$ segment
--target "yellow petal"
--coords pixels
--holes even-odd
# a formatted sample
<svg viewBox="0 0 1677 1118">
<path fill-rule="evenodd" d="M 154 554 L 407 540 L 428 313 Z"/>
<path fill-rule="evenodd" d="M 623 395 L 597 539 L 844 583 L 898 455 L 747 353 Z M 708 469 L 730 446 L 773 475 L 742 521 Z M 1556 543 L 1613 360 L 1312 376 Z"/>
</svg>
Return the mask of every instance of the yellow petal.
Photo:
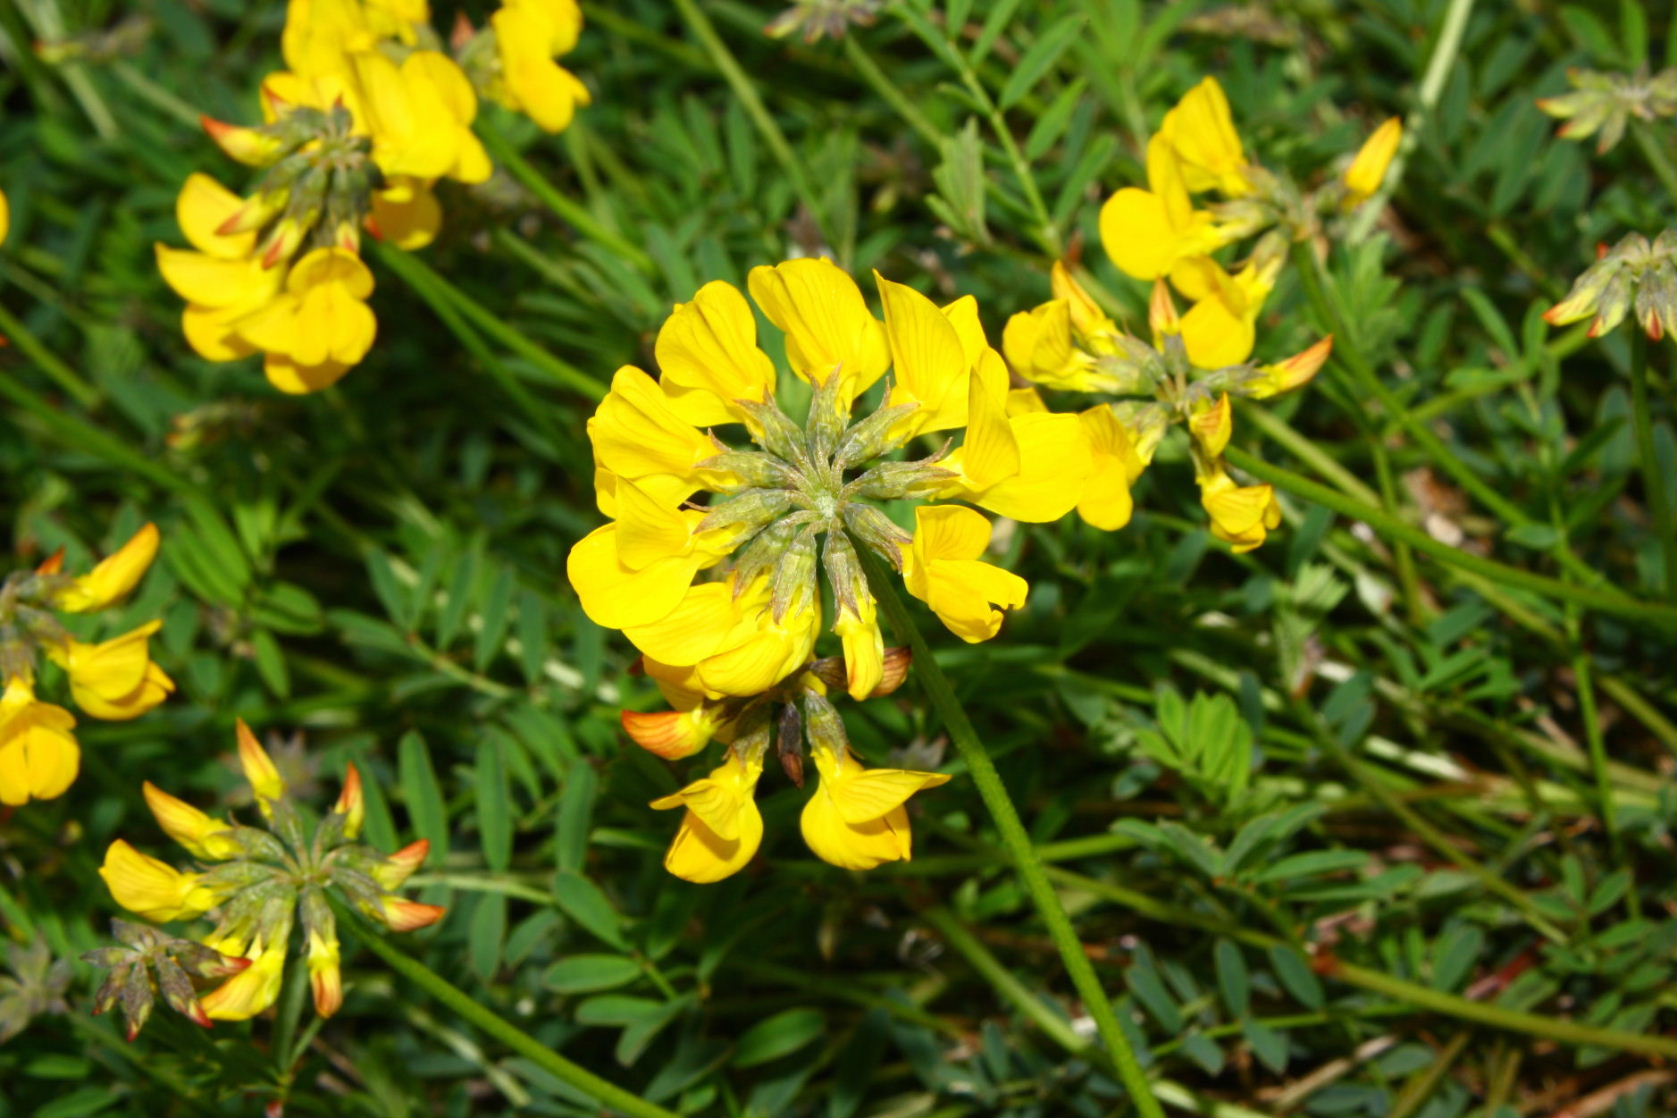
<svg viewBox="0 0 1677 1118">
<path fill-rule="evenodd" d="M 751 295 L 767 316 L 786 336 L 787 356 L 795 374 L 814 383 L 821 383 L 836 370 L 844 379 L 846 397 L 852 399 L 872 385 L 889 366 L 890 356 L 882 324 L 870 313 L 856 284 L 850 276 L 826 258 L 804 258 L 752 269 L 747 281 Z"/>
<path fill-rule="evenodd" d="M 163 831 L 198 858 L 219 861 L 235 857 L 242 852 L 242 846 L 231 838 L 232 829 L 230 825 L 167 793 L 146 780 L 141 787 L 147 804 Z"/>
<path fill-rule="evenodd" d="M 91 572 L 78 578 L 55 597 L 54 606 L 69 612 L 87 612 L 101 610 L 128 594 L 149 569 L 160 547 L 160 533 L 154 524 L 146 523 L 120 548 L 97 564 Z"/>
<path fill-rule="evenodd" d="M 625 566 L 618 557 L 618 525 L 613 523 L 597 529 L 574 545 L 567 559 L 567 576 L 589 618 L 602 627 L 619 629 L 656 622 L 674 610 L 705 561 L 699 554 L 690 553 L 656 561 L 636 570 Z"/>
<path fill-rule="evenodd" d="M 34 799 L 52 799 L 62 794 L 78 775 L 80 750 L 72 731 L 76 719 L 61 707 L 36 700 L 30 686 L 19 677 L 11 678 L 0 701 L 0 804 L 19 805 Z"/>
<path fill-rule="evenodd" d="M 285 792 L 286 786 L 271 758 L 243 719 L 236 719 L 236 735 L 240 764 L 245 777 L 264 812 L 268 811 L 267 802 L 279 799 Z"/>
<path fill-rule="evenodd" d="M 1193 192 L 1218 189 L 1232 196 L 1250 193 L 1251 187 L 1244 173 L 1245 158 L 1242 144 L 1233 122 L 1226 94 L 1214 77 L 1208 76 L 1190 90 L 1164 118 L 1158 134 L 1168 140 L 1181 159 L 1186 187 Z"/>
<path fill-rule="evenodd" d="M 982 507 L 1011 519 L 1042 524 L 1059 518 L 1074 509 L 1094 468 L 1087 437 L 1077 415 L 1039 412 L 1006 418 L 1018 456 L 1018 471 L 971 495 L 973 500 Z"/>
<path fill-rule="evenodd" d="M 918 433 L 964 426 L 967 416 L 967 374 L 978 354 L 969 359 L 961 333 L 948 315 L 918 291 L 874 273 L 885 312 L 885 330 L 896 379 L 889 401 L 892 405 L 914 403 L 920 406 L 903 420 L 904 429 Z M 970 305 L 971 319 L 968 329 L 977 324 L 975 302 Z M 956 313 L 966 320 L 969 308 L 964 307 Z M 978 348 L 982 351 L 982 331 L 979 327 Z"/>
<path fill-rule="evenodd" d="M 122 840 L 116 840 L 108 849 L 100 874 L 118 904 L 136 914 L 156 922 L 194 919 L 221 902 L 227 892 L 224 888 L 212 888 L 202 883 L 202 875 L 182 872 L 157 859 L 144 854 Z"/>
<path fill-rule="evenodd" d="M 248 948 L 255 957 L 251 965 L 202 997 L 200 1003 L 206 1015 L 214 1020 L 231 1021 L 247 1020 L 270 1007 L 277 999 L 281 986 L 287 952 L 287 936 L 276 936 L 271 946 L 263 947 L 259 941 Z"/>
<path fill-rule="evenodd" d="M 1213 459 L 1220 458 L 1232 435 L 1232 411 L 1229 395 L 1221 394 L 1216 403 L 1197 411 L 1190 420 L 1191 431 L 1201 450 L 1206 456 Z"/>
<path fill-rule="evenodd" d="M 244 207 L 246 201 L 206 174 L 195 172 L 188 176 L 177 198 L 176 208 L 177 220 L 188 241 L 201 252 L 220 259 L 242 259 L 250 256 L 256 244 L 256 231 L 222 235 L 218 229 Z"/>
<path fill-rule="evenodd" d="M 1078 414 L 1090 446 L 1093 469 L 1077 505 L 1077 511 L 1085 521 L 1102 530 L 1113 531 L 1126 526 L 1134 512 L 1130 486 L 1144 468 L 1129 433 L 1109 406 L 1102 404 Z"/>
<path fill-rule="evenodd" d="M 722 766 L 705 778 L 672 795 L 652 802 L 653 809 L 688 808 L 665 859 L 665 868 L 675 876 L 696 883 L 710 883 L 726 878 L 745 866 L 755 854 L 762 839 L 762 819 L 754 798 L 755 784 L 761 773 L 761 760 L 747 762 L 730 750 Z"/>
<path fill-rule="evenodd" d="M 350 364 L 328 360 L 314 365 L 301 365 L 284 354 L 270 353 L 265 357 L 264 372 L 268 380 L 276 389 L 287 394 L 298 395 L 319 391 L 329 387 L 342 378 L 350 368 Z"/>
<path fill-rule="evenodd" d="M 658 383 L 640 369 L 624 365 L 613 377 L 611 389 L 587 425 L 598 464 L 620 478 L 632 480 L 663 474 L 693 482 L 684 497 L 699 486 L 695 477 L 697 464 L 719 452 L 710 439 L 679 415 Z"/>
<path fill-rule="evenodd" d="M 258 259 L 226 259 L 158 244 L 155 248 L 156 263 L 165 282 L 182 298 L 197 306 L 211 308 L 251 308 L 274 297 L 284 276 L 282 268 L 264 269 Z"/>
<path fill-rule="evenodd" d="M 740 421 L 746 417 L 733 401 L 767 402 L 773 398 L 775 377 L 773 362 L 757 344 L 757 323 L 749 304 L 735 286 L 719 280 L 704 284 L 689 303 L 678 304 L 659 332 L 654 350 L 669 408 L 686 423 L 698 427 Z"/>
<path fill-rule="evenodd" d="M 434 193 L 420 181 L 409 181 L 401 184 L 399 190 L 377 192 L 372 195 L 371 222 L 379 237 L 401 249 L 411 251 L 423 248 L 432 242 L 440 228 L 442 217 L 441 207 Z"/>
<path fill-rule="evenodd" d="M 1345 172 L 1343 180 L 1347 191 L 1347 205 L 1355 205 L 1366 200 L 1379 190 L 1402 139 L 1403 129 L 1401 118 L 1393 117 L 1383 122 L 1364 143 Z"/>
<path fill-rule="evenodd" d="M 946 466 L 960 469 L 966 487 L 973 492 L 981 492 L 1019 473 L 1022 462 L 1021 451 L 1006 412 L 1005 384 L 997 386 L 993 379 L 976 372 L 968 378 L 968 428 L 963 446 Z"/>
</svg>

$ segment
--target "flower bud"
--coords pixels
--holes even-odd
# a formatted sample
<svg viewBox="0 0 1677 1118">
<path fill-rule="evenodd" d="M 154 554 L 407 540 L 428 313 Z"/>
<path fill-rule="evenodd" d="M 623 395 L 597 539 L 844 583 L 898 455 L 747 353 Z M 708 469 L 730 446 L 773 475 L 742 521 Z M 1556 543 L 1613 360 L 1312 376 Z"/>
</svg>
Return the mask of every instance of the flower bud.
<svg viewBox="0 0 1677 1118">
<path fill-rule="evenodd" d="M 236 723 L 239 757 L 244 774 L 254 793 L 259 807 L 265 816 L 272 817 L 272 803 L 284 795 L 286 786 L 272 760 L 243 719 L 237 719 Z"/>
<path fill-rule="evenodd" d="M 241 163 L 253 166 L 265 166 L 274 162 L 284 153 L 285 146 L 282 140 L 267 130 L 239 126 L 216 120 L 206 115 L 200 117 L 201 126 L 210 137 L 228 156 Z"/>
<path fill-rule="evenodd" d="M 334 807 L 334 812 L 344 817 L 343 828 L 344 837 L 352 840 L 358 836 L 363 825 L 365 817 L 365 801 L 361 778 L 358 769 L 352 762 L 346 766 L 345 780 L 339 798 Z"/>
<path fill-rule="evenodd" d="M 772 617 L 777 624 L 789 613 L 801 613 L 817 601 L 816 567 L 816 542 L 818 530 L 815 524 L 811 523 L 803 526 L 782 555 L 775 567 L 772 585 Z"/>
<path fill-rule="evenodd" d="M 685 711 L 640 712 L 624 710 L 620 716 L 624 730 L 636 744 L 656 755 L 669 760 L 678 760 L 700 752 L 709 743 L 721 721 L 721 706 L 701 703 Z"/>
<path fill-rule="evenodd" d="M 212 861 L 220 861 L 236 857 L 243 852 L 243 844 L 238 841 L 232 826 L 207 814 L 158 788 L 147 780 L 143 785 L 143 793 L 148 806 L 166 834 L 197 857 Z"/>
<path fill-rule="evenodd" d="M 370 914 L 384 923 L 394 932 L 405 932 L 419 929 L 435 923 L 446 914 L 445 907 L 415 902 L 392 894 L 380 897 L 377 908 Z"/>
<path fill-rule="evenodd" d="M 420 839 L 389 856 L 372 868 L 371 875 L 381 888 L 392 891 L 401 887 L 424 862 L 429 854 L 429 839 Z"/>
</svg>

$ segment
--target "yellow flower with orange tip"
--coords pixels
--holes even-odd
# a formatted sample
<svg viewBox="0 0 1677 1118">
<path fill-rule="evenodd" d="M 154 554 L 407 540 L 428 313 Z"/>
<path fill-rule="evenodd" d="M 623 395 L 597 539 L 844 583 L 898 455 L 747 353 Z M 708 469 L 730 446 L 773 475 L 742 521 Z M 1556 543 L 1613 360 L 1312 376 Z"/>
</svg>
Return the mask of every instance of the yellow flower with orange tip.
<svg viewBox="0 0 1677 1118">
<path fill-rule="evenodd" d="M 686 811 L 664 862 L 665 868 L 676 877 L 695 883 L 713 883 L 737 872 L 754 857 L 763 837 L 763 821 L 754 799 L 755 787 L 763 769 L 762 756 L 750 761 L 731 748 L 720 766 L 705 777 L 672 794 L 653 801 L 650 806 L 657 811 L 683 807 Z"/>
<path fill-rule="evenodd" d="M 704 702 L 699 696 L 681 692 L 679 688 L 666 688 L 666 694 L 675 696 L 683 705 L 674 710 L 654 712 L 621 711 L 620 721 L 625 731 L 634 742 L 650 752 L 667 760 L 680 760 L 702 751 L 714 737 L 721 723 L 721 704 Z"/>
<path fill-rule="evenodd" d="M 1206 256 L 1177 261 L 1170 279 L 1198 299 L 1186 314 L 1179 314 L 1167 282 L 1156 279 L 1149 312 L 1151 341 L 1124 332 L 1103 316 L 1066 267 L 1054 271 L 1054 301 L 1016 316 L 1008 323 L 1009 355 L 1019 375 L 1049 388 L 1086 390 L 1110 399 L 1078 414 L 1090 460 L 1084 481 L 1072 493 L 1080 517 L 1101 530 L 1114 530 L 1128 524 L 1133 512 L 1131 490 L 1170 425 L 1188 427 L 1198 479 L 1225 472 L 1220 459 L 1232 430 L 1231 396 L 1261 399 L 1303 386 L 1320 370 L 1331 350 L 1331 336 L 1280 362 L 1252 363 L 1258 312 L 1280 269 L 1281 257 L 1261 250 L 1234 276 Z M 1220 495 L 1206 504 L 1216 535 L 1244 547 L 1264 538 L 1235 507 L 1234 499 Z M 1009 415 L 1042 414 L 1041 399 L 1014 391 L 1007 404 Z M 1264 504 L 1255 523 L 1275 527 L 1275 514 Z M 1073 354 L 1045 363 L 1039 354 Z M 1085 325 L 1074 326 L 1073 306 Z M 1212 487 L 1218 495 L 1228 491 L 1219 483 Z"/>
<path fill-rule="evenodd" d="M 577 107 L 591 103 L 587 86 L 555 60 L 574 49 L 581 30 L 582 14 L 576 0 L 508 0 L 490 18 L 496 41 L 500 98 L 509 108 L 526 114 L 548 133 L 559 133 L 571 124 Z"/>
<path fill-rule="evenodd" d="M 350 765 L 339 799 L 324 817 L 306 816 L 292 800 L 272 761 L 243 721 L 237 723 L 240 760 L 268 829 L 231 824 L 210 816 L 147 782 L 145 799 L 165 832 L 209 866 L 200 872 L 182 872 L 118 839 L 109 849 L 102 873 L 116 902 L 156 923 L 190 920 L 216 910 L 217 922 L 201 943 L 216 955 L 159 933 L 148 938 L 117 927 L 118 936 L 132 947 L 150 941 L 174 943 L 170 950 L 198 961 L 200 975 L 213 976 L 203 966 L 227 956 L 213 975 L 232 977 L 198 1001 L 170 996 L 169 1004 L 205 1026 L 213 1020 L 245 1020 L 268 1009 L 278 996 L 295 929 L 300 929 L 317 1013 L 330 1017 L 342 1004 L 341 952 L 330 895 L 399 933 L 436 923 L 446 910 L 405 899 L 396 892 L 423 861 L 430 846 L 422 840 L 388 857 L 356 841 L 365 815 L 364 788 L 359 771 Z M 130 953 L 114 948 L 93 952 L 88 960 L 113 969 L 106 989 L 134 964 Z M 150 985 L 123 1000 L 131 1027 L 137 1030 L 150 1010 Z"/>
<path fill-rule="evenodd" d="M 51 596 L 52 607 L 69 612 L 91 612 L 106 608 L 129 594 L 150 567 L 158 552 L 161 541 L 160 533 L 154 524 L 147 522 L 122 547 L 101 561 L 86 575 L 73 577 L 56 589 Z"/>
<path fill-rule="evenodd" d="M 868 769 L 847 749 L 836 750 L 823 743 L 813 743 L 811 752 L 820 780 L 803 811 L 800 822 L 803 835 L 811 850 L 824 860 L 843 869 L 869 870 L 887 862 L 910 859 L 912 852 L 912 838 L 905 803 L 916 792 L 947 783 L 949 774 L 892 769 Z"/>
</svg>

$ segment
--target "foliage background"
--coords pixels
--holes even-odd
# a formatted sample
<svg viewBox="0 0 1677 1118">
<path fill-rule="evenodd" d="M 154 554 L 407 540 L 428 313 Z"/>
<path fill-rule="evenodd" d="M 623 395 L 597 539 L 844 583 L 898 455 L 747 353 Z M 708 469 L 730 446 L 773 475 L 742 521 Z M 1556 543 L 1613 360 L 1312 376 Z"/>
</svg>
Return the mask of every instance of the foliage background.
<svg viewBox="0 0 1677 1118">
<path fill-rule="evenodd" d="M 1126 1105 L 969 785 L 960 779 L 923 799 L 915 862 L 853 877 L 811 859 L 796 835 L 797 792 L 767 785 L 765 855 L 735 880 L 702 889 L 668 879 L 658 863 L 674 821 L 643 806 L 678 785 L 676 770 L 621 743 L 616 711 L 655 698 L 563 584 L 564 552 L 596 521 L 582 388 L 649 354 L 661 318 L 704 281 L 826 246 L 858 276 L 872 267 L 941 295 L 976 293 L 990 329 L 1044 298 L 1051 250 L 1078 251 L 1134 322 L 1146 293 L 1107 265 L 1093 232 L 1100 199 L 1141 177 L 1139 153 L 1163 109 L 1204 72 L 1224 81 L 1247 143 L 1270 166 L 1312 176 L 1414 100 L 1446 3 L 951 3 L 923 18 L 972 62 L 1031 169 L 1054 229 L 1034 228 L 1010 159 L 950 64 L 892 4 L 840 43 L 766 39 L 772 4 L 598 4 L 570 61 L 597 101 L 557 140 L 489 107 L 500 174 L 482 189 L 448 192 L 445 237 L 413 261 L 380 252 L 377 347 L 337 390 L 296 400 L 272 393 L 252 364 L 212 367 L 189 354 L 150 244 L 178 241 L 172 199 L 193 168 L 240 180 L 195 125 L 196 113 L 249 120 L 259 77 L 276 64 L 280 3 L 0 0 L 0 174 L 15 220 L 0 259 L 0 507 L 20 564 L 65 545 L 76 562 L 155 518 L 165 556 L 121 620 L 166 615 L 159 654 L 182 694 L 135 724 L 83 724 L 84 775 L 66 797 L 0 817 L 0 922 L 70 958 L 99 943 L 113 909 L 94 872 L 113 836 L 165 853 L 137 792 L 144 778 L 205 805 L 230 795 L 233 716 L 307 744 L 281 762 L 327 797 L 350 758 L 370 777 L 372 840 L 431 839 L 423 898 L 452 907 L 445 923 L 402 943 L 479 1000 L 577 1061 L 675 1110 L 746 1115 L 1118 1114 Z M 1081 934 L 1167 1101 L 1201 1115 L 1651 1114 L 1677 1111 L 1671 1062 L 1623 1038 L 1669 1042 L 1677 1006 L 1671 631 L 1576 609 L 1415 557 L 1317 504 L 1289 498 L 1287 529 L 1256 554 L 1233 558 L 1206 535 L 1186 465 L 1165 448 L 1126 531 L 1107 536 L 1075 522 L 1000 534 L 1006 563 L 1031 579 L 1031 602 L 989 646 L 934 639 L 1072 907 Z M 1553 576 L 1567 548 L 1623 591 L 1657 600 L 1664 581 L 1630 434 L 1625 331 L 1596 344 L 1538 319 L 1602 242 L 1672 224 L 1672 197 L 1636 142 L 1603 156 L 1556 139 L 1533 99 L 1564 89 L 1563 69 L 1677 59 L 1669 9 L 1529 2 L 1479 5 L 1377 235 L 1332 257 L 1333 299 L 1427 444 L 1361 396 L 1341 363 L 1236 437 L 1268 460 L 1373 498 L 1447 542 Z M 448 1014 L 351 946 L 346 1010 L 319 1029 L 292 994 L 273 1019 L 204 1033 L 161 1015 L 133 1047 L 85 1011 L 92 979 L 79 964 L 67 1014 L 46 1014 L 0 1049 L 0 1112 L 21 1113 L 596 1114 L 593 1104 Z M 941 731 L 914 688 L 845 713 L 864 754 L 940 762 Z M 1326 329 L 1289 272 L 1261 324 L 1259 355 L 1290 354 Z M 1670 344 L 1653 351 L 1661 471 L 1676 477 Z M 693 25 L 695 6 L 742 67 L 755 108 Z M 1611 759 L 1608 826 L 1587 758 L 1593 730 Z M 1581 1045 L 1542 1026 L 1556 1017 L 1611 1031 Z M 583 208 L 596 236 L 553 214 L 544 190 Z M 84 53 L 49 65 L 26 44 L 66 40 Z"/>
</svg>

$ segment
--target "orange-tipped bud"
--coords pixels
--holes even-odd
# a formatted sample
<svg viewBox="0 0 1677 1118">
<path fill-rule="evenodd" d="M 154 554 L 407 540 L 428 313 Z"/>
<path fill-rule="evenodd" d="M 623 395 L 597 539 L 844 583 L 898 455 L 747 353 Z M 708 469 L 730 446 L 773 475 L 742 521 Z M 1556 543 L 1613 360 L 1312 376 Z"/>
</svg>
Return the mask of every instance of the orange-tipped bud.
<svg viewBox="0 0 1677 1118">
<path fill-rule="evenodd" d="M 36 569 L 36 573 L 44 575 L 55 575 L 62 572 L 65 551 L 62 546 L 51 555 L 46 558 Z"/>
<path fill-rule="evenodd" d="M 437 922 L 446 914 L 446 908 L 407 900 L 393 895 L 387 895 L 381 898 L 378 916 L 393 932 L 407 932 L 428 926 Z"/>
<path fill-rule="evenodd" d="M 253 166 L 265 166 L 277 160 L 283 152 L 284 145 L 278 138 L 256 129 L 239 126 L 220 121 L 205 115 L 200 118 L 201 125 L 213 141 L 230 157 L 239 162 Z"/>
<path fill-rule="evenodd" d="M 1157 340 L 1180 333 L 1180 320 L 1174 301 L 1167 283 L 1163 278 L 1156 280 L 1149 304 L 1149 318 L 1151 330 Z"/>
<path fill-rule="evenodd" d="M 221 861 L 236 857 L 243 852 L 243 845 L 235 839 L 232 827 L 158 788 L 147 780 L 142 787 L 144 798 L 162 829 L 173 839 L 199 858 L 214 861 Z"/>
<path fill-rule="evenodd" d="M 349 763 L 346 769 L 345 782 L 333 811 L 345 816 L 344 827 L 345 838 L 354 839 L 359 835 L 365 818 L 365 801 L 361 778 L 358 769 L 353 763 Z"/>
<path fill-rule="evenodd" d="M 711 739 L 716 728 L 715 715 L 702 704 L 687 711 L 638 712 L 626 710 L 621 712 L 621 722 L 625 731 L 635 743 L 652 753 L 669 760 L 682 759 L 701 751 Z"/>
<path fill-rule="evenodd" d="M 1314 378 L 1325 364 L 1333 349 L 1333 335 L 1327 335 L 1312 346 L 1278 363 L 1261 367 L 1262 378 L 1245 393 L 1252 398 L 1267 398 L 1302 386 Z"/>
<path fill-rule="evenodd" d="M 271 269 L 281 263 L 290 259 L 301 245 L 305 230 L 302 223 L 292 218 L 287 217 L 278 222 L 268 237 L 261 256 L 263 267 Z"/>
<path fill-rule="evenodd" d="M 1193 437 L 1208 458 L 1216 459 L 1221 456 L 1232 435 L 1232 407 L 1229 396 L 1225 393 L 1218 398 L 1215 404 L 1205 408 L 1190 418 L 1190 427 Z"/>
<path fill-rule="evenodd" d="M 341 1008 L 343 997 L 339 945 L 335 935 L 323 935 L 311 932 L 309 936 L 307 961 L 316 1012 L 322 1017 L 331 1017 Z"/>
<path fill-rule="evenodd" d="M 271 810 L 270 803 L 285 793 L 285 784 L 272 760 L 243 719 L 237 719 L 236 724 L 239 757 L 246 779 L 250 784 L 260 807 L 266 816 Z"/>
<path fill-rule="evenodd" d="M 339 223 L 334 231 L 334 240 L 337 246 L 348 252 L 358 254 L 361 246 L 360 233 L 352 223 L 346 221 Z"/>
<path fill-rule="evenodd" d="M 464 11 L 457 11 L 455 21 L 451 30 L 450 41 L 451 51 L 457 55 L 469 44 L 476 34 L 476 30 Z"/>
<path fill-rule="evenodd" d="M 883 669 L 880 681 L 868 697 L 881 697 L 892 693 L 899 688 L 906 679 L 909 670 L 912 665 L 912 651 L 905 646 L 885 649 L 882 663 Z"/>
<path fill-rule="evenodd" d="M 429 840 L 421 839 L 394 853 L 372 869 L 372 876 L 382 889 L 393 890 L 399 888 L 425 861 L 429 852 Z"/>
</svg>

